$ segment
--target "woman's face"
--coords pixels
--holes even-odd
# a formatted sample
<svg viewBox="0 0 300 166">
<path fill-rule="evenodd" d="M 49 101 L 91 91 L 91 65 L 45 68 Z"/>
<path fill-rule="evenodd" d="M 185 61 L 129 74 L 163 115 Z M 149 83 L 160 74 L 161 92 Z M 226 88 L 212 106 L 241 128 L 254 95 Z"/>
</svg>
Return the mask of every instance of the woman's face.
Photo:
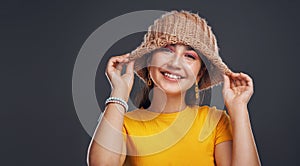
<svg viewBox="0 0 300 166">
<path fill-rule="evenodd" d="M 153 54 L 151 59 L 150 66 L 150 74 L 151 78 L 156 86 L 165 91 L 166 94 L 172 95 L 185 94 L 186 91 L 195 84 L 196 79 L 198 82 L 200 78 L 198 74 L 201 68 L 201 60 L 197 53 L 189 46 L 176 44 L 177 45 L 167 45 L 162 51 L 158 51 Z"/>
</svg>

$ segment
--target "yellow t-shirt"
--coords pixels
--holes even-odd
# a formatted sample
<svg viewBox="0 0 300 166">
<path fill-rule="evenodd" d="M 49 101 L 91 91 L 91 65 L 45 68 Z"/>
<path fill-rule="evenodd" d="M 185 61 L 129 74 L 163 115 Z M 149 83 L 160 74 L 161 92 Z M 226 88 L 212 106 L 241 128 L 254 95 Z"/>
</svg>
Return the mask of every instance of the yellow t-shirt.
<svg viewBox="0 0 300 166">
<path fill-rule="evenodd" d="M 143 109 L 140 109 L 127 113 L 124 118 L 123 132 L 126 144 L 127 157 L 126 155 L 125 165 L 151 166 L 180 165 L 204 165 L 206 166 L 215 165 L 214 158 L 214 150 L 216 145 L 222 142 L 232 140 L 232 132 L 229 117 L 225 111 L 218 110 L 214 107 L 204 106 L 196 107 L 187 107 L 182 111 L 174 113 L 163 113 L 163 114 L 151 112 Z"/>
</svg>

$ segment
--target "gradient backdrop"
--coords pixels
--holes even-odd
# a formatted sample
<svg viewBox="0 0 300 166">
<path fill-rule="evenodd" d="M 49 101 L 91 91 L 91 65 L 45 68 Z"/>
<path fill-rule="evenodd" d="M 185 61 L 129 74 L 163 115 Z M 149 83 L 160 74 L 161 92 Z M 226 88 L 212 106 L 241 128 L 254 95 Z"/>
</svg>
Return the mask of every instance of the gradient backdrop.
<svg viewBox="0 0 300 166">
<path fill-rule="evenodd" d="M 110 0 L 106 1 L 61 1 L 57 0 L 47 1 L 32 1 L 8 0 L 0 2 L 0 48 L 1 55 L 0 66 L 0 100 L 0 165 L 7 166 L 25 165 L 36 166 L 79 166 L 86 165 L 86 152 L 91 138 L 85 131 L 78 120 L 73 103 L 72 94 L 72 72 L 77 55 L 82 45 L 92 32 L 104 23 L 117 16 L 138 10 L 162 10 L 183 9 L 195 12 L 206 18 L 216 34 L 223 59 L 234 71 L 242 71 L 251 75 L 254 81 L 255 92 L 250 102 L 249 107 L 253 130 L 256 140 L 262 164 L 267 166 L 292 165 L 300 165 L 299 148 L 300 133 L 298 124 L 300 116 L 299 104 L 300 94 L 299 64 L 300 57 L 297 49 L 299 44 L 299 2 L 294 0 L 278 1 L 242 1 L 234 0 L 224 1 L 220 0 L 216 1 L 141 1 L 131 2 Z M 142 34 L 136 34 L 135 38 L 124 38 L 106 54 L 110 56 L 126 53 L 135 48 L 141 41 Z M 100 69 L 106 68 L 101 62 L 96 80 L 96 89 L 100 107 L 103 107 L 103 99 L 109 95 L 109 84 Z"/>
</svg>

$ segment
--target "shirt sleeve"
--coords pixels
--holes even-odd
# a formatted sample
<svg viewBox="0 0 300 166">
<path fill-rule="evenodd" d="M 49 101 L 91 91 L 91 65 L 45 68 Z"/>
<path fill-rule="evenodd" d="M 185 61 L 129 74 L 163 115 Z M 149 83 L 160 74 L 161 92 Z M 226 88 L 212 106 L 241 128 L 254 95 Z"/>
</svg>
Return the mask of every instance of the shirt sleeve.
<svg viewBox="0 0 300 166">
<path fill-rule="evenodd" d="M 226 112 L 224 110 L 221 117 L 221 118 L 216 128 L 216 134 L 215 145 L 219 144 L 219 143 L 232 140 L 232 128 L 230 118 Z"/>
</svg>

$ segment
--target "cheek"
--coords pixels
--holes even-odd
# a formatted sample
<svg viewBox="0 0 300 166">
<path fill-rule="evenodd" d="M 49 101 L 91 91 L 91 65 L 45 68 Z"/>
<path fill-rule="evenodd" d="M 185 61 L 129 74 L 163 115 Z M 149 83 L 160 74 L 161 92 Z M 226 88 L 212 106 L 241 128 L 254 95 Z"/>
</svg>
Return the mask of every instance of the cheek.
<svg viewBox="0 0 300 166">
<path fill-rule="evenodd" d="M 161 74 L 157 67 L 153 67 L 153 65 L 150 69 L 150 74 L 151 80 L 152 80 L 154 85 L 158 85 L 159 80 L 161 80 L 162 75 Z"/>
<path fill-rule="evenodd" d="M 195 76 L 197 76 L 199 74 L 201 66 L 199 65 L 197 65 L 193 70 Z"/>
<path fill-rule="evenodd" d="M 154 53 L 152 56 L 151 60 L 150 65 L 159 66 L 163 65 L 163 64 L 167 63 L 174 58 L 174 54 L 167 52 L 156 52 L 158 53 Z"/>
<path fill-rule="evenodd" d="M 167 59 L 165 58 L 160 57 L 162 56 L 153 56 L 151 60 L 149 65 L 155 67 L 160 67 L 167 62 Z"/>
<path fill-rule="evenodd" d="M 200 64 L 192 64 L 194 65 L 189 65 L 188 67 L 189 73 L 188 71 L 189 75 L 193 76 L 197 76 L 200 71 L 200 66 L 201 68 Z"/>
</svg>

